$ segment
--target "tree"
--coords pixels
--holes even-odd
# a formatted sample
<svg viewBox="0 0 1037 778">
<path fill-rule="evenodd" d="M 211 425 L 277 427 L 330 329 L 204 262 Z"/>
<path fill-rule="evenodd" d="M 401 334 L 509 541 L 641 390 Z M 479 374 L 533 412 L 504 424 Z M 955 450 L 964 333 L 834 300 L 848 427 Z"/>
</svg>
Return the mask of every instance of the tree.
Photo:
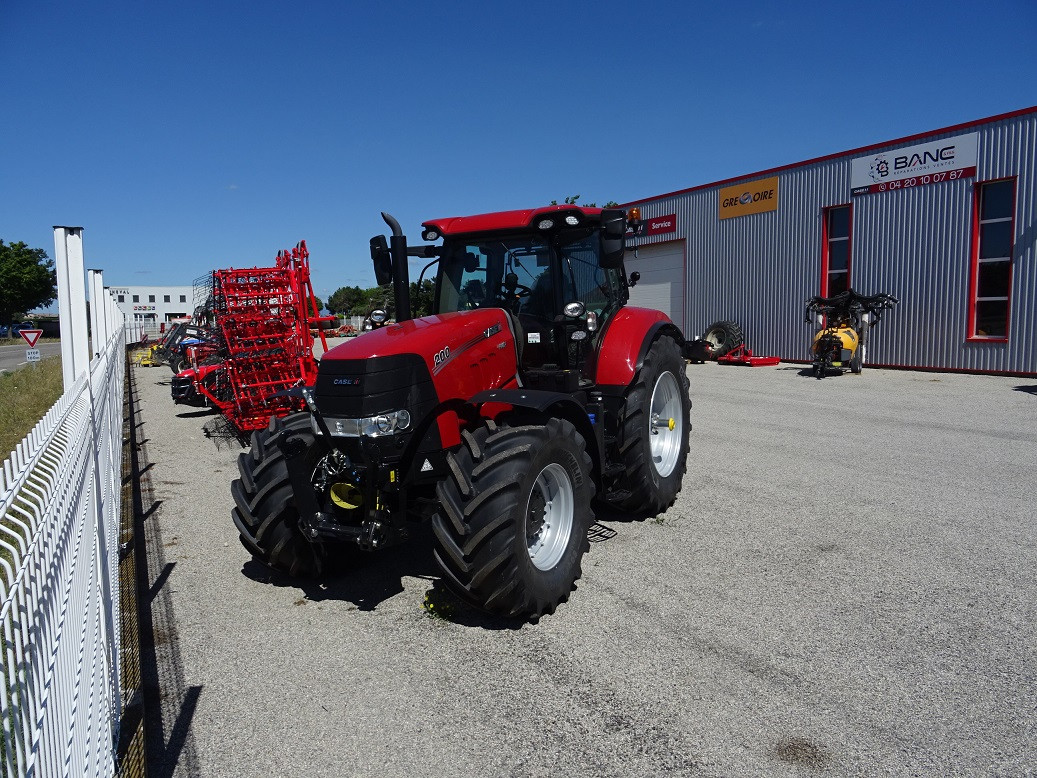
<svg viewBox="0 0 1037 778">
<path fill-rule="evenodd" d="M 43 249 L 30 248 L 23 242 L 6 244 L 0 239 L 0 323 L 9 324 L 16 315 L 21 316 L 34 309 L 51 304 L 57 296 L 54 264 Z"/>
<path fill-rule="evenodd" d="M 364 291 L 357 286 L 351 287 L 341 287 L 330 295 L 327 303 L 329 310 L 336 314 L 349 316 L 366 314 Z"/>
<path fill-rule="evenodd" d="M 431 279 L 423 279 L 420 289 L 417 282 L 411 282 L 410 286 L 411 308 L 412 317 L 418 318 L 433 313 L 434 302 L 435 282 Z"/>
</svg>

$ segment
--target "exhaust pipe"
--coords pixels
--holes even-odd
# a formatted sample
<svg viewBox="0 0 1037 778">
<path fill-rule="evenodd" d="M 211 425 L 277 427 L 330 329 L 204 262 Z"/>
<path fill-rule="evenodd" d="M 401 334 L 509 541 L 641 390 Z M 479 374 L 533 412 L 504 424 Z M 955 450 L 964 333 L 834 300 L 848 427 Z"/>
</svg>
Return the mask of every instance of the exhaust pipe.
<svg viewBox="0 0 1037 778">
<path fill-rule="evenodd" d="M 407 241 L 397 220 L 387 212 L 381 212 L 381 216 L 392 231 L 390 239 L 390 255 L 392 259 L 392 271 L 397 322 L 412 319 L 409 295 L 409 275 Z"/>
</svg>

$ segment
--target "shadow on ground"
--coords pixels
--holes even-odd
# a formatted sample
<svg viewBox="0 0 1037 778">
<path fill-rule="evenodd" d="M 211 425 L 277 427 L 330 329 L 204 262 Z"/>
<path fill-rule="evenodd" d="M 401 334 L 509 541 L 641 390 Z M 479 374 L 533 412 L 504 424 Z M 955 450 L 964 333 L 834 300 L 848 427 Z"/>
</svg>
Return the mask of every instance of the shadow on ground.
<svg viewBox="0 0 1037 778">
<path fill-rule="evenodd" d="M 493 630 L 515 630 L 530 622 L 523 619 L 506 618 L 484 613 L 458 597 L 442 583 L 439 568 L 433 554 L 433 540 L 431 527 L 423 526 L 418 528 L 407 542 L 380 551 L 368 552 L 344 545 L 330 555 L 324 574 L 316 579 L 293 578 L 271 568 L 252 557 L 242 567 L 241 574 L 258 583 L 298 589 L 307 600 L 315 602 L 329 601 L 350 602 L 361 612 L 374 612 L 382 603 L 403 592 L 405 578 L 422 578 L 431 584 L 425 595 L 424 608 L 430 616 L 464 626 Z M 596 520 L 588 532 L 588 540 L 592 543 L 606 542 L 618 534 L 617 530 Z M 598 509 L 599 518 L 607 521 L 627 523 L 644 518 Z"/>
</svg>

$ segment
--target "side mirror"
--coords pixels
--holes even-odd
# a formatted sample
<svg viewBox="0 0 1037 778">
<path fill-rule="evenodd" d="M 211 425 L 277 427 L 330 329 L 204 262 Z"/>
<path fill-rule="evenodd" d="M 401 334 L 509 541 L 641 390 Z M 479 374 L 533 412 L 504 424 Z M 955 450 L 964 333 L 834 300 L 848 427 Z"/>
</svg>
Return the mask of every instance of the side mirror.
<svg viewBox="0 0 1037 778">
<path fill-rule="evenodd" d="M 604 209 L 601 214 L 600 245 L 600 266 L 605 269 L 619 269 L 622 265 L 625 253 L 625 236 L 627 225 L 625 212 L 620 209 Z"/>
<path fill-rule="evenodd" d="M 380 287 L 392 282 L 392 263 L 387 241 L 384 235 L 378 235 L 370 239 L 370 250 L 376 278 L 376 282 Z"/>
</svg>

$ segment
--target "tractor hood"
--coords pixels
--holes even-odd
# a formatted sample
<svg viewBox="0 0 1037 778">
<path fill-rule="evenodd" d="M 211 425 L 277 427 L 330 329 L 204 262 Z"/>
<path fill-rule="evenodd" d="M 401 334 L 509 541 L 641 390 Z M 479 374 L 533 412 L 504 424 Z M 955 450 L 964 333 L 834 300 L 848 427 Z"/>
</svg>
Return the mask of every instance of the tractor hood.
<svg viewBox="0 0 1037 778">
<path fill-rule="evenodd" d="M 334 394 L 365 395 L 365 376 L 385 370 L 385 380 L 391 380 L 401 390 L 420 373 L 430 378 L 439 403 L 452 399 L 468 399 L 480 391 L 514 384 L 517 373 L 515 341 L 507 313 L 500 309 L 481 309 L 436 315 L 405 321 L 368 332 L 334 348 L 321 358 L 317 383 L 318 403 Z M 350 377 L 357 379 L 355 384 L 350 383 Z"/>
</svg>

